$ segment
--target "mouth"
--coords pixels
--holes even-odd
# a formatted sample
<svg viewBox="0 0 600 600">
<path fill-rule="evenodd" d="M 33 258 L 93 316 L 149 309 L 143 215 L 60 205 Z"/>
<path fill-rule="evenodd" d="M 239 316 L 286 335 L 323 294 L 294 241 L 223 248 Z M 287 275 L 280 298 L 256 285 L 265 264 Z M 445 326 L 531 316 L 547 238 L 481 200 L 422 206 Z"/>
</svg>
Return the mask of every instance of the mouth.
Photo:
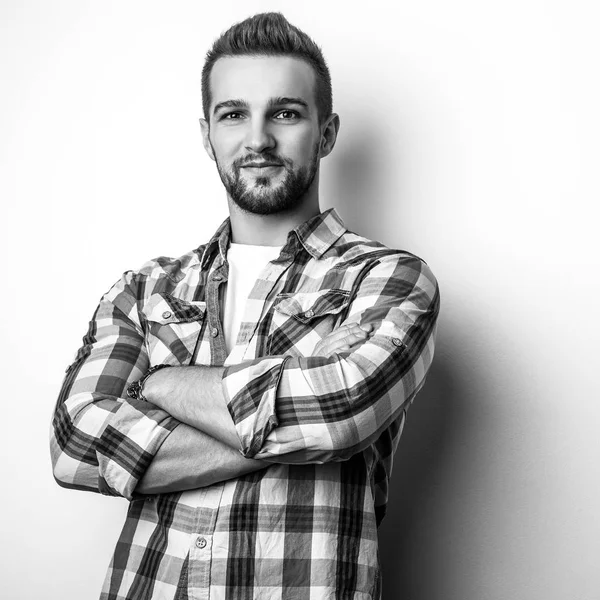
<svg viewBox="0 0 600 600">
<path fill-rule="evenodd" d="M 263 175 L 274 174 L 284 166 L 278 163 L 260 162 L 262 163 L 255 162 L 251 162 L 247 163 L 241 167 L 251 173 L 257 175 Z"/>
</svg>

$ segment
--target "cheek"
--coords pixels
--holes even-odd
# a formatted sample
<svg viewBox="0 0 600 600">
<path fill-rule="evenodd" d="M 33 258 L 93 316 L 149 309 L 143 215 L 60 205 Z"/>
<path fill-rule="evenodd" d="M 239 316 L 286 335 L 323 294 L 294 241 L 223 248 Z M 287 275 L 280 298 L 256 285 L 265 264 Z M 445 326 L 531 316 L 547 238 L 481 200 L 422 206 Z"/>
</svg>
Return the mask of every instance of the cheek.
<svg viewBox="0 0 600 600">
<path fill-rule="evenodd" d="M 314 150 L 315 146 L 318 142 L 318 139 L 312 130 L 306 130 L 308 131 L 294 135 L 286 136 L 285 140 L 282 140 L 282 148 L 287 156 L 294 159 L 295 162 L 308 162 Z"/>
<path fill-rule="evenodd" d="M 224 131 L 220 131 L 212 136 L 211 141 L 217 160 L 228 162 L 234 157 L 239 150 L 241 142 L 240 137 L 235 131 L 226 130 Z"/>
</svg>

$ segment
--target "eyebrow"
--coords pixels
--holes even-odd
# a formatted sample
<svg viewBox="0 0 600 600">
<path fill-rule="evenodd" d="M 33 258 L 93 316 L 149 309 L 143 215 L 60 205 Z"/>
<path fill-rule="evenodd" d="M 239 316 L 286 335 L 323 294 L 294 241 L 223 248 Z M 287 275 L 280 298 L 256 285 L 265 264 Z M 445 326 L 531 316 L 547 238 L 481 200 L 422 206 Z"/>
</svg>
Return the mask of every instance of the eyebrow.
<svg viewBox="0 0 600 600">
<path fill-rule="evenodd" d="M 220 102 L 221 103 L 216 104 L 213 110 L 213 114 L 215 114 L 220 110 L 224 108 L 248 108 L 249 106 L 248 102 L 240 99 L 231 99 L 233 100 L 228 100 Z"/>
<path fill-rule="evenodd" d="M 269 98 L 268 107 L 271 108 L 284 105 L 297 105 L 308 109 L 309 107 L 307 102 L 301 98 L 297 97 L 275 97 L 270 99 Z M 215 105 L 213 110 L 213 114 L 216 114 L 219 110 L 227 108 L 249 108 L 249 104 L 247 101 L 240 99 L 233 99 L 229 100 L 223 101 Z"/>
<path fill-rule="evenodd" d="M 268 106 L 271 108 L 275 106 L 288 105 L 292 104 L 293 105 L 298 105 L 308 109 L 308 103 L 301 98 L 297 97 L 276 97 L 269 100 Z"/>
</svg>

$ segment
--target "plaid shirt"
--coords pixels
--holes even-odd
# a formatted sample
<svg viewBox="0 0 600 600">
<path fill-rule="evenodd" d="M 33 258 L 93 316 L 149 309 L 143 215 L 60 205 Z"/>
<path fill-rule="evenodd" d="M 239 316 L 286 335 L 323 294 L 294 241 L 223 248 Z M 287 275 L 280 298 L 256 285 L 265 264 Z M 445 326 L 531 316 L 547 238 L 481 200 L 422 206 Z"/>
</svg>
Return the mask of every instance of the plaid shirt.
<svg viewBox="0 0 600 600">
<path fill-rule="evenodd" d="M 230 233 L 229 219 L 223 223 L 209 243 L 177 259 L 161 257 L 145 264 L 138 272 L 128 271 L 102 298 L 74 361 L 69 367 L 58 399 L 51 434 L 51 451 L 55 477 L 61 486 L 126 497 L 130 502 L 127 518 L 106 577 L 101 599 L 321 600 L 336 598 L 363 600 L 380 598 L 381 586 L 377 530 L 385 511 L 392 461 L 409 405 L 423 384 L 433 356 L 439 294 L 436 280 L 423 260 L 405 251 L 393 250 L 348 231 L 333 208 L 305 222 L 291 232 L 278 258 L 266 265 L 249 296 L 235 348 L 228 359 L 222 328 L 219 287 L 228 279 L 226 254 Z M 179 493 L 139 496 L 134 490 L 161 444 L 179 422 L 152 404 L 127 398 L 126 387 L 154 364 L 225 366 L 221 384 L 245 455 L 271 462 L 267 468 L 226 482 Z M 372 323 L 375 334 L 352 350 L 328 357 L 310 356 L 318 341 L 342 323 Z"/>
</svg>

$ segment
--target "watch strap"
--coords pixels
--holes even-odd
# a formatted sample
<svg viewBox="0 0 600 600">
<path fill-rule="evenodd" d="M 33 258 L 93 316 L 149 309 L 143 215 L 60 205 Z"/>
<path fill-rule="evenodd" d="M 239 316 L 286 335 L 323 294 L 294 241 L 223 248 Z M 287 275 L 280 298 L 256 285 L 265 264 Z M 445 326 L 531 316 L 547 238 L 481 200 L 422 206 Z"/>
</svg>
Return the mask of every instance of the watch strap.
<svg viewBox="0 0 600 600">
<path fill-rule="evenodd" d="M 173 365 L 165 364 L 159 364 L 151 367 L 148 370 L 140 379 L 130 384 L 127 388 L 127 394 L 129 398 L 142 400 L 143 401 L 147 401 L 143 394 L 143 388 L 144 384 L 149 377 L 155 372 L 163 368 L 170 367 Z"/>
</svg>

